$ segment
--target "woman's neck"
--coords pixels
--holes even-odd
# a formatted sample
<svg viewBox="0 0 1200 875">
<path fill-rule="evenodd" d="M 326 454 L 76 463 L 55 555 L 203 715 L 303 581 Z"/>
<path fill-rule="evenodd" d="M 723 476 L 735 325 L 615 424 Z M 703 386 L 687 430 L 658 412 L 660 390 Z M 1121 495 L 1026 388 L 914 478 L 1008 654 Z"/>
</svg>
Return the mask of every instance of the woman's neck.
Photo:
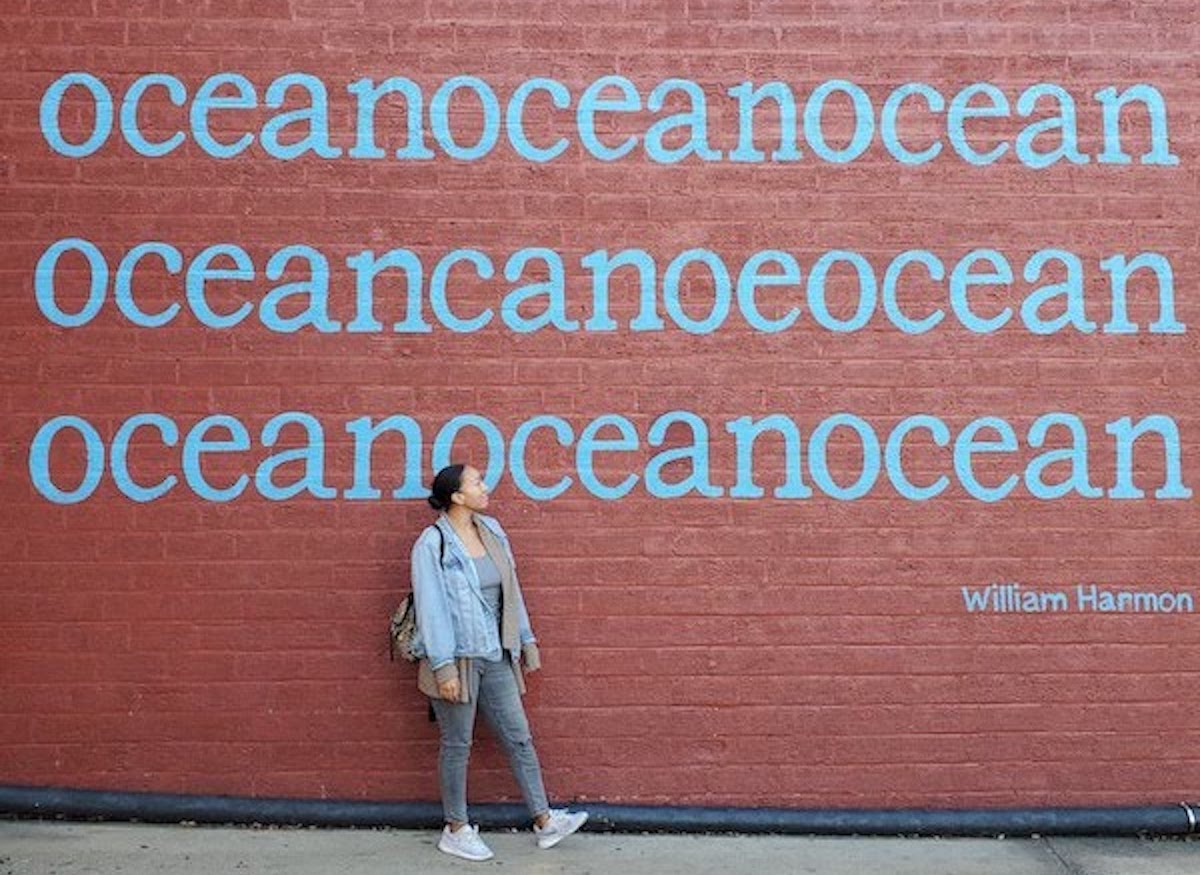
<svg viewBox="0 0 1200 875">
<path fill-rule="evenodd" d="M 469 509 L 460 505 L 455 505 L 445 512 L 455 529 L 461 531 L 469 531 L 473 521 L 473 512 Z"/>
</svg>

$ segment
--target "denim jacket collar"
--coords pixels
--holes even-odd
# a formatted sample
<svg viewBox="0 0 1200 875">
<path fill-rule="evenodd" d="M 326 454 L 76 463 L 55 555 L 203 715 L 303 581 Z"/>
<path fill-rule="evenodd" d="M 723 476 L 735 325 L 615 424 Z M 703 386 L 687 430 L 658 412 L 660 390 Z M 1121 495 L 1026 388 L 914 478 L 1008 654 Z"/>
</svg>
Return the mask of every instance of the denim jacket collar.
<svg viewBox="0 0 1200 875">
<path fill-rule="evenodd" d="M 480 601 L 486 604 L 474 559 L 470 554 L 447 515 L 443 512 L 439 516 L 435 523 L 442 533 L 446 543 L 446 551 L 455 553 L 464 567 L 465 573 L 473 592 Z M 478 514 L 472 514 L 472 522 L 478 528 L 486 528 L 491 535 L 495 536 L 495 531 L 486 523 L 486 518 Z"/>
</svg>

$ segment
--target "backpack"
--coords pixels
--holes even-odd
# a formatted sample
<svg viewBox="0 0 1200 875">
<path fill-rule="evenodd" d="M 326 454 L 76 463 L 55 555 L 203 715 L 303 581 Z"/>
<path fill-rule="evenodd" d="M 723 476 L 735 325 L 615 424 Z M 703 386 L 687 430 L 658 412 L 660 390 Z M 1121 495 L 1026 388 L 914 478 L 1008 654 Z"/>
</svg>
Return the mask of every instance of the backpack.
<svg viewBox="0 0 1200 875">
<path fill-rule="evenodd" d="M 407 662 L 417 662 L 420 657 L 414 650 L 417 628 L 417 619 L 413 594 L 411 588 L 391 615 L 389 634 L 389 659 L 394 662 L 397 652 Z M 435 526 L 439 539 L 439 565 L 444 564 L 445 540 L 440 528 Z"/>
</svg>

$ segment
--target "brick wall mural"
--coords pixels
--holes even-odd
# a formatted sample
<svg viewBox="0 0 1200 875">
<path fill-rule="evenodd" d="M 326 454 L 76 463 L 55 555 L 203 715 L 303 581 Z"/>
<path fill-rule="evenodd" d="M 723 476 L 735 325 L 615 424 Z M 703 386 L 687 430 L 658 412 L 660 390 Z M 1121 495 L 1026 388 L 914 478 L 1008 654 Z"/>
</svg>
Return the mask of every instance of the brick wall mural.
<svg viewBox="0 0 1200 875">
<path fill-rule="evenodd" d="M 386 617 L 407 586 L 408 548 L 432 516 L 424 500 L 433 471 L 453 459 L 483 470 L 514 547 L 545 664 L 526 701 L 555 796 L 629 803 L 822 807 L 1113 805 L 1179 801 L 1200 783 L 1197 585 L 1198 174 L 1197 10 L 1192 2 L 548 2 L 17 0 L 0 13 L 2 416 L 0 428 L 0 783 L 315 798 L 436 799 L 436 740 L 410 666 L 387 661 Z M 471 782 L 474 799 L 513 799 L 516 791 L 493 741 L 481 741 Z"/>
</svg>

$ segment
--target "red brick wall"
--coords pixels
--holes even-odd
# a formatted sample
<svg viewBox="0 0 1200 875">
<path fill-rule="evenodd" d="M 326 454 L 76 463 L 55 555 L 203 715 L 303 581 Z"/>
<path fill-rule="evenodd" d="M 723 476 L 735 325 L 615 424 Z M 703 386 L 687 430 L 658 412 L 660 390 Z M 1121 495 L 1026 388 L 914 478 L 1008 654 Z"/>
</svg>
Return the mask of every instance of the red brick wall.
<svg viewBox="0 0 1200 875">
<path fill-rule="evenodd" d="M 1016 323 L 982 337 L 950 318 L 929 334 L 904 336 L 878 310 L 866 330 L 841 335 L 818 328 L 807 309 L 792 330 L 763 335 L 735 317 L 713 335 L 628 331 L 632 294 L 614 296 L 619 331 L 515 335 L 498 322 L 474 334 L 270 333 L 254 318 L 231 330 L 206 329 L 187 310 L 162 329 L 132 326 L 112 304 L 79 329 L 51 325 L 35 303 L 35 265 L 55 240 L 84 236 L 115 266 L 135 243 L 166 240 L 190 259 L 213 242 L 238 242 L 255 260 L 258 282 L 219 286 L 223 309 L 264 296 L 263 265 L 278 248 L 307 242 L 331 261 L 331 316 L 352 319 L 355 290 L 343 260 L 364 249 L 410 248 L 430 260 L 463 245 L 488 251 L 498 265 L 521 246 L 553 247 L 567 262 L 571 318 L 591 315 L 582 255 L 641 246 L 664 266 L 686 248 L 708 247 L 736 267 L 760 249 L 788 250 L 806 270 L 828 249 L 861 251 L 880 275 L 899 251 L 927 247 L 951 266 L 973 248 L 997 248 L 1019 269 L 1041 247 L 1074 251 L 1087 266 L 1088 317 L 1109 319 L 1103 257 L 1154 250 L 1171 260 L 1179 321 L 1197 326 L 1197 14 L 1193 2 L 884 3 L 768 2 L 402 2 L 17 0 L 4 6 L 0 100 L 0 329 L 6 362 L 0 382 L 0 782 L 185 792 L 391 799 L 434 799 L 436 742 L 408 666 L 388 664 L 382 628 L 405 583 L 408 547 L 431 514 L 421 500 L 266 500 L 251 489 L 229 504 L 204 501 L 182 487 L 143 505 L 120 494 L 108 473 L 87 501 L 58 505 L 33 488 L 28 462 L 37 430 L 60 414 L 86 418 L 106 444 L 133 413 L 163 412 L 185 431 L 210 413 L 237 415 L 254 438 L 276 413 L 305 410 L 326 426 L 326 482 L 345 490 L 352 479 L 348 420 L 407 413 L 425 427 L 424 471 L 435 430 L 458 413 L 481 412 L 505 433 L 542 412 L 564 417 L 578 434 L 598 414 L 620 412 L 644 435 L 655 417 L 684 408 L 710 422 L 713 482 L 732 486 L 735 457 L 723 424 L 740 416 L 791 415 L 805 437 L 831 414 L 850 411 L 886 431 L 912 413 L 940 415 L 956 433 L 974 417 L 1002 416 L 1022 435 L 1042 413 L 1071 411 L 1088 425 L 1093 483 L 1111 488 L 1114 451 L 1104 423 L 1165 413 L 1179 425 L 1185 484 L 1196 481 L 1196 334 L 1152 334 L 1153 299 L 1131 297 L 1138 334 L 1030 334 Z M 995 504 L 976 501 L 956 482 L 936 500 L 905 501 L 884 480 L 859 501 L 771 499 L 783 476 L 769 440 L 755 471 L 767 498 L 654 498 L 641 486 L 611 503 L 574 484 L 561 498 L 539 503 L 502 478 L 493 505 L 512 536 L 546 666 L 526 701 L 554 797 L 650 803 L 815 806 L 1103 805 L 1178 801 L 1200 785 L 1196 615 L 1183 613 L 968 614 L 960 590 L 1006 580 L 1051 590 L 1093 582 L 1112 589 L 1189 591 L 1196 586 L 1198 521 L 1193 500 L 1155 500 L 1162 460 L 1138 450 L 1143 500 L 1034 498 L 1022 487 Z M 171 73 L 193 94 L 211 74 L 239 71 L 259 89 L 290 71 L 320 76 L 330 90 L 332 144 L 354 145 L 350 81 L 408 75 L 430 94 L 450 76 L 478 75 L 505 101 L 524 79 L 549 75 L 578 95 L 599 76 L 623 74 L 645 95 L 670 76 L 698 81 L 710 98 L 709 141 L 724 152 L 736 146 L 736 111 L 724 91 L 743 82 L 787 81 L 800 101 L 830 78 L 857 82 L 878 108 L 897 85 L 920 80 L 950 96 L 973 82 L 993 82 L 1012 101 L 1036 82 L 1060 83 L 1079 101 L 1080 148 L 1093 162 L 1032 170 L 1012 158 L 976 168 L 950 154 L 906 168 L 874 141 L 862 158 L 840 166 L 805 155 L 799 163 L 651 162 L 642 151 L 606 164 L 580 148 L 572 114 L 532 100 L 529 133 L 538 145 L 573 137 L 565 155 L 544 165 L 522 160 L 504 141 L 479 162 L 271 158 L 255 145 L 233 160 L 210 158 L 191 140 L 164 158 L 142 158 L 117 136 L 84 159 L 55 154 L 39 129 L 39 104 L 57 78 L 90 71 L 119 98 L 141 73 Z M 1132 165 L 1100 164 L 1097 90 L 1146 82 L 1164 95 L 1177 167 L 1144 166 L 1145 116 L 1126 119 Z M 472 798 L 513 798 L 503 759 L 489 740 L 477 749 Z M 143 430 L 129 457 L 147 484 L 179 469 L 180 453 Z M 148 313 L 183 299 L 183 280 L 150 261 L 135 286 Z M 572 453 L 541 434 L 528 463 L 541 484 L 575 474 Z M 145 130 L 162 139 L 188 119 L 158 91 L 141 112 Z M 457 283 L 462 313 L 498 306 L 505 282 Z M 83 477 L 78 441 L 62 440 L 50 456 L 64 489 Z M 58 278 L 64 309 L 84 306 L 87 277 L 77 255 Z M 919 315 L 947 305 L 945 284 L 914 281 L 904 300 Z M 205 466 L 225 486 L 266 455 L 261 448 Z M 949 454 L 926 441 L 911 476 L 926 483 L 947 470 Z M 90 110 L 74 91 L 60 118 L 74 143 L 87 136 Z M 227 143 L 273 116 L 262 108 L 213 124 Z M 1025 121 L 973 121 L 983 146 L 1015 137 Z M 638 113 L 604 127 L 605 142 L 644 132 L 657 114 Z M 1021 305 L 1020 280 L 1009 290 L 978 291 L 981 313 Z M 1036 454 L 1025 445 L 1008 459 L 978 466 L 993 485 Z M 836 443 L 830 462 L 842 484 L 855 478 L 853 446 Z M 945 130 L 913 111 L 906 135 L 927 143 Z M 846 103 L 830 106 L 830 140 L 847 141 Z M 712 288 L 698 279 L 684 296 L 699 319 Z M 842 319 L 854 310 L 848 283 L 830 295 Z M 466 144 L 479 121 L 467 111 L 453 119 Z M 376 469 L 401 465 L 400 452 L 380 450 Z M 611 484 L 627 471 L 613 459 L 599 466 Z M 399 126 L 379 144 L 402 145 Z"/>
</svg>

